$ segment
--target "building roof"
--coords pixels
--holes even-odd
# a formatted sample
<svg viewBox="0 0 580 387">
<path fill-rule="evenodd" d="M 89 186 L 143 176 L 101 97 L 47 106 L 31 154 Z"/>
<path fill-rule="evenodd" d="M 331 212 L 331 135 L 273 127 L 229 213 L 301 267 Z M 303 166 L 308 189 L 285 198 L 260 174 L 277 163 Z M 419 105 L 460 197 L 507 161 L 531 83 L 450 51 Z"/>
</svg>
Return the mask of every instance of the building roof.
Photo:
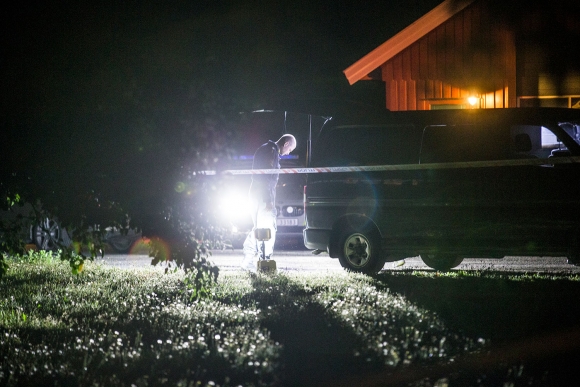
<svg viewBox="0 0 580 387">
<path fill-rule="evenodd" d="M 364 78 L 371 72 L 396 55 L 404 49 L 415 42 L 462 10 L 476 0 L 446 0 L 372 51 L 343 71 L 348 80 L 351 85 Z"/>
</svg>

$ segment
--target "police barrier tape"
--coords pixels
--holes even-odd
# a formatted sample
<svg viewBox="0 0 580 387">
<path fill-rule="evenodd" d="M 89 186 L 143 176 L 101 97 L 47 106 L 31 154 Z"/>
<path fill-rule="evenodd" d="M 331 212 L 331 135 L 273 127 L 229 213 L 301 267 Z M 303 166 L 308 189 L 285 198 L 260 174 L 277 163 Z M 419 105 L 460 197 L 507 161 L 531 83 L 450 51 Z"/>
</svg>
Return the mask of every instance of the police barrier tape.
<svg viewBox="0 0 580 387">
<path fill-rule="evenodd" d="M 410 164 L 366 166 L 325 167 L 307 168 L 258 169 L 224 170 L 220 174 L 241 175 L 280 174 L 304 174 L 327 173 L 362 172 L 391 171 L 405 171 L 418 170 L 441 169 L 477 168 L 488 167 L 521 166 L 540 166 L 544 165 L 548 166 L 566 164 L 573 164 L 580 163 L 580 156 L 573 157 L 559 157 L 540 159 L 523 159 L 480 161 L 457 162 L 441 163 Z M 199 171 L 193 174 L 200 175 L 216 175 L 217 171 Z"/>
</svg>

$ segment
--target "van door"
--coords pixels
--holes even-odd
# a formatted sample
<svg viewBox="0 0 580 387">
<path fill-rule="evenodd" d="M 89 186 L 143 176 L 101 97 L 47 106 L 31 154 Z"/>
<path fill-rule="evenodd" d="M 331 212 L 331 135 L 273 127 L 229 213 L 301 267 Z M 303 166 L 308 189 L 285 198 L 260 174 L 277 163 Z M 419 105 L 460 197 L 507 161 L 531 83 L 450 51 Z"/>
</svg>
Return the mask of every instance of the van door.
<svg viewBox="0 0 580 387">
<path fill-rule="evenodd" d="M 408 225 L 409 211 L 413 209 L 409 204 L 413 197 L 415 171 L 406 170 L 398 171 L 388 171 L 379 169 L 378 171 L 333 172 L 308 174 L 306 198 L 306 214 L 307 228 L 305 234 L 305 240 L 311 235 L 323 233 L 330 238 L 331 232 L 336 232 L 337 224 L 354 219 L 365 219 L 377 227 L 384 238 L 405 232 L 403 225 Z M 312 166 L 317 168 L 332 167 L 372 167 L 413 164 L 418 164 L 422 129 L 409 125 L 398 125 L 370 126 L 355 125 L 336 127 L 326 131 L 318 141 L 313 156 Z"/>
<path fill-rule="evenodd" d="M 570 181 L 578 181 L 578 168 L 557 167 L 547 164 L 538 165 L 534 160 L 548 158 L 559 142 L 555 134 L 546 127 L 529 125 L 489 125 L 430 126 L 425 128 L 421 148 L 421 163 L 427 168 L 421 172 L 424 185 L 423 195 L 425 244 L 429 249 L 453 251 L 474 256 L 502 257 L 507 254 L 537 254 L 565 248 L 567 233 L 578 218 L 579 184 L 570 185 Z"/>
</svg>

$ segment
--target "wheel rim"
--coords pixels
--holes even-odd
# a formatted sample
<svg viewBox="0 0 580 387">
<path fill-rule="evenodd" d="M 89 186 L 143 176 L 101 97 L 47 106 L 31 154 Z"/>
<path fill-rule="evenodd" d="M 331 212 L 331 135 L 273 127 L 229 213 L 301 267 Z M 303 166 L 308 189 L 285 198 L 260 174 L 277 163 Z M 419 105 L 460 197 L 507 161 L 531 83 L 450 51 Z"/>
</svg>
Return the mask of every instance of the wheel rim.
<svg viewBox="0 0 580 387">
<path fill-rule="evenodd" d="M 344 244 L 344 255 L 349 264 L 357 268 L 365 266 L 368 262 L 371 256 L 371 244 L 368 238 L 362 234 L 358 233 L 354 233 L 347 238 Z"/>
<path fill-rule="evenodd" d="M 51 219 L 46 218 L 36 228 L 35 239 L 38 247 L 43 250 L 51 250 L 57 247 L 59 241 L 61 237 L 61 231 L 59 226 L 57 222 Z"/>
</svg>

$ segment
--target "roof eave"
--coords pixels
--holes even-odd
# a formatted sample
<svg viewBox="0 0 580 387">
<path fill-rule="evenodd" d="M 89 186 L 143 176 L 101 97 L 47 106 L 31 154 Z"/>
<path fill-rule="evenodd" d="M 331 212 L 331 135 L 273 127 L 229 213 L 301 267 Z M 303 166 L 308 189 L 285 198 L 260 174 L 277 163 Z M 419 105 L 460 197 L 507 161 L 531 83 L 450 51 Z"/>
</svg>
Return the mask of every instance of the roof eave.
<svg viewBox="0 0 580 387">
<path fill-rule="evenodd" d="M 440 25 L 476 0 L 445 0 L 445 1 L 408 26 L 346 69 L 343 72 L 351 85 L 362 79 L 384 63 Z"/>
</svg>

